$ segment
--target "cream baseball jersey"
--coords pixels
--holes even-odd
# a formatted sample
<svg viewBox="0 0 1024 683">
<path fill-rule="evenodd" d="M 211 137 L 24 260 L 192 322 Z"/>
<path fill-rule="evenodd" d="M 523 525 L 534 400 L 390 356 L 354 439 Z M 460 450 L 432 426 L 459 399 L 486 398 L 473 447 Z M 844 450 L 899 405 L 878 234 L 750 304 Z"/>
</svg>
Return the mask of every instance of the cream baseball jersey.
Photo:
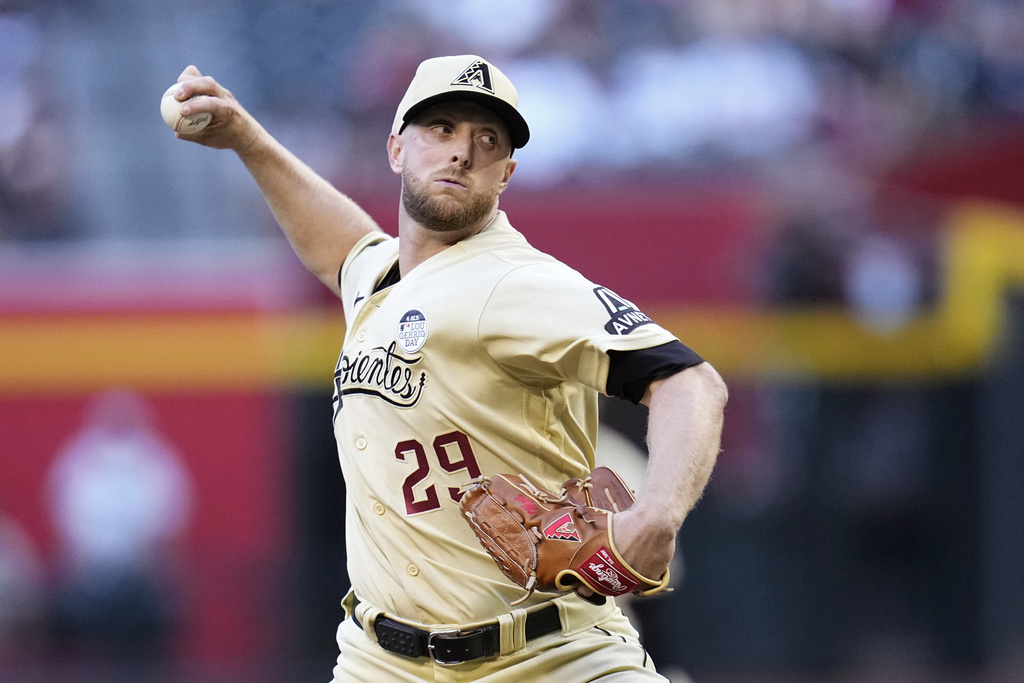
<svg viewBox="0 0 1024 683">
<path fill-rule="evenodd" d="M 335 431 L 347 492 L 347 541 L 350 580 L 359 598 L 397 617 L 423 624 L 463 624 L 489 619 L 506 612 L 523 591 L 503 576 L 459 513 L 460 487 L 481 474 L 516 473 L 554 491 L 568 478 L 585 476 L 594 466 L 594 450 L 598 428 L 598 392 L 605 391 L 610 350 L 627 351 L 653 347 L 676 339 L 627 301 L 531 246 L 501 212 L 483 231 L 431 257 L 387 289 L 373 291 L 398 260 L 397 240 L 377 232 L 358 241 L 341 270 L 341 295 L 348 327 L 335 375 Z M 550 599 L 551 595 L 535 594 L 526 605 Z"/>
</svg>

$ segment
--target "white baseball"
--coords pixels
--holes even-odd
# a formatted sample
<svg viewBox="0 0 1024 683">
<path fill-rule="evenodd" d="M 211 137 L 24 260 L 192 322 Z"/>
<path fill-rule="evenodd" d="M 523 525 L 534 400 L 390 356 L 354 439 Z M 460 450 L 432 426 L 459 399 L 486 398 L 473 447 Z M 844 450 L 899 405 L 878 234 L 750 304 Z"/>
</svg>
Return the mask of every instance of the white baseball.
<svg viewBox="0 0 1024 683">
<path fill-rule="evenodd" d="M 174 98 L 173 92 L 180 85 L 176 83 L 169 88 L 163 95 L 160 108 L 163 119 L 168 126 L 175 131 L 182 134 L 194 134 L 204 129 L 212 119 L 212 113 L 199 113 L 182 117 L 180 109 L 183 103 Z"/>
</svg>

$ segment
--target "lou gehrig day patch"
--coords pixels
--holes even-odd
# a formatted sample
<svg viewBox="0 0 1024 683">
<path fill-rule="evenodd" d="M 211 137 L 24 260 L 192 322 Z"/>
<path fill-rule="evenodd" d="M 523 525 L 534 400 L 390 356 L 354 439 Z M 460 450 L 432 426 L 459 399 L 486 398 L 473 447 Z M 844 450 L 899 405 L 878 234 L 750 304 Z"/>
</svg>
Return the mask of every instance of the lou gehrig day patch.
<svg viewBox="0 0 1024 683">
<path fill-rule="evenodd" d="M 418 351 L 426 341 L 428 333 L 428 323 L 424 314 L 414 309 L 405 313 L 398 324 L 397 335 L 397 342 L 404 351 L 410 353 Z"/>
</svg>

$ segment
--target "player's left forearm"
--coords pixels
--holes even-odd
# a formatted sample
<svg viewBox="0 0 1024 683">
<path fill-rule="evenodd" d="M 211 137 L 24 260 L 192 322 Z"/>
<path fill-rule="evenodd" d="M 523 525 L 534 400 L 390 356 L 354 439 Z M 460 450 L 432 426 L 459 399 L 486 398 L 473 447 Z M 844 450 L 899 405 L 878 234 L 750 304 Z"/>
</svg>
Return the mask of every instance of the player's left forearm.
<svg viewBox="0 0 1024 683">
<path fill-rule="evenodd" d="M 644 404 L 649 407 L 648 443 L 649 459 L 643 492 L 636 505 L 643 511 L 649 504 L 658 508 L 659 515 L 664 515 L 663 523 L 677 531 L 688 513 L 700 499 L 708 482 L 720 449 L 725 407 L 728 395 L 726 385 L 718 373 L 707 363 L 701 363 L 669 377 L 652 383 L 644 399 Z"/>
</svg>

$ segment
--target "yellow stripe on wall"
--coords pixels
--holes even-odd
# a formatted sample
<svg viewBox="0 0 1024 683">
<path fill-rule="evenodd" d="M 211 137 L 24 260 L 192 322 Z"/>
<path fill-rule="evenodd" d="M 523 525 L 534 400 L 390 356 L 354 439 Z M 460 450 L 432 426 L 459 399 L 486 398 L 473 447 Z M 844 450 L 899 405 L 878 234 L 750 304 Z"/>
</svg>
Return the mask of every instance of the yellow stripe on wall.
<svg viewBox="0 0 1024 683">
<path fill-rule="evenodd" d="M 923 310 L 895 330 L 883 332 L 863 323 L 843 310 L 833 308 L 769 311 L 741 311 L 668 309 L 647 311 L 649 315 L 679 336 L 724 373 L 739 376 L 782 376 L 839 380 L 922 379 L 946 377 L 974 371 L 991 359 L 998 342 L 1005 298 L 1010 290 L 1024 288 L 1024 214 L 992 205 L 971 204 L 958 207 L 951 213 L 946 232 L 944 272 L 939 298 L 932 310 Z"/>
<path fill-rule="evenodd" d="M 200 314 L 136 314 L 130 317 L 118 317 L 108 314 L 67 318 L 39 317 L 0 318 L 0 392 L 47 392 L 57 390 L 89 390 L 113 384 L 160 390 L 197 389 L 264 389 L 290 384 L 321 384 L 328 387 L 344 331 L 341 320 L 331 320 L 318 312 L 270 315 L 238 314 L 215 316 Z"/>
<path fill-rule="evenodd" d="M 937 305 L 894 330 L 882 334 L 839 309 L 765 310 L 704 309 L 683 307 L 644 308 L 647 313 L 714 364 L 728 378 L 784 377 L 852 381 L 873 381 L 886 378 L 927 380 L 975 371 L 989 359 L 996 346 L 1007 289 L 1024 287 L 1024 218 L 1019 213 L 988 205 L 965 205 L 953 211 L 948 226 L 943 287 Z M 26 315 L 0 317 L 0 392 L 88 391 L 113 384 L 156 390 L 261 390 L 303 385 L 328 388 L 345 329 L 339 314 L 310 311 L 276 314 L 139 313 L 123 316 L 109 314 L 68 316 Z"/>
</svg>

